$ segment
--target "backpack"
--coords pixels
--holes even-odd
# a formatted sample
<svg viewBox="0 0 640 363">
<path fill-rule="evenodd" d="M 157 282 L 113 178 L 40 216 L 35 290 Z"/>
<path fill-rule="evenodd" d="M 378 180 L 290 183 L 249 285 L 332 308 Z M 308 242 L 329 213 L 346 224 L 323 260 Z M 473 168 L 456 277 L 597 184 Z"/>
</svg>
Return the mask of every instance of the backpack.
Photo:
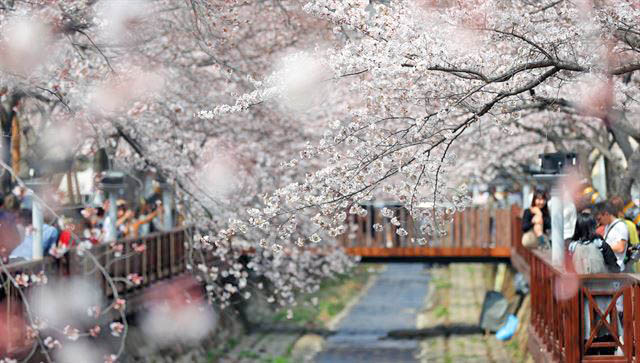
<svg viewBox="0 0 640 363">
<path fill-rule="evenodd" d="M 604 259 L 605 264 L 609 271 L 607 272 L 616 273 L 620 272 L 620 268 L 617 263 L 617 259 L 614 252 L 611 248 L 609 244 L 600 240 L 600 244 L 599 248 L 601 252 Z"/>
<path fill-rule="evenodd" d="M 583 242 L 577 242 L 574 247 L 572 258 L 572 260 L 576 273 L 581 274 L 588 274 L 607 273 L 608 269 L 605 263 L 604 255 L 594 241 L 585 241 Z"/>
<path fill-rule="evenodd" d="M 628 248 L 631 246 L 629 241 L 627 241 L 627 248 L 625 252 L 625 256 L 622 262 L 626 265 L 629 260 L 631 260 L 632 255 L 632 251 L 633 252 L 631 248 Z M 618 219 L 610 226 L 612 227 L 608 228 L 607 233 L 604 235 L 603 240 L 606 241 L 610 231 L 619 223 L 623 221 L 619 219 Z M 611 270 L 611 272 L 620 272 L 620 269 L 616 262 L 616 266 L 617 266 L 615 270 Z M 602 244 L 609 246 L 608 247 L 611 251 L 611 253 L 615 259 L 615 255 L 608 244 L 606 242 Z M 617 262 L 617 257 L 616 260 Z"/>
</svg>

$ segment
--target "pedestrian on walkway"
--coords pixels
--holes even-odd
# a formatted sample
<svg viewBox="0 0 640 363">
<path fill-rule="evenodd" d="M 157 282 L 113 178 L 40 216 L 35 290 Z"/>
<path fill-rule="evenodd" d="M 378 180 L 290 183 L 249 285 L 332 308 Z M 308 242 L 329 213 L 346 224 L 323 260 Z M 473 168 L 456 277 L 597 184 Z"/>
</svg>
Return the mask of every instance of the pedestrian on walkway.
<svg viewBox="0 0 640 363">
<path fill-rule="evenodd" d="M 603 240 L 610 245 L 616 256 L 618 266 L 620 272 L 625 271 L 625 260 L 629 238 L 629 233 L 625 223 L 616 217 L 617 211 L 611 202 L 600 202 L 595 205 L 595 217 L 599 226 L 605 226 L 604 235 Z"/>
<path fill-rule="evenodd" d="M 634 263 L 631 259 L 633 252 L 633 248 L 638 246 L 639 240 L 637 228 L 635 224 L 630 220 L 625 217 L 624 212 L 625 204 L 622 198 L 616 195 L 611 197 L 610 201 L 612 205 L 616 211 L 616 217 L 624 223 L 628 231 L 629 237 L 629 244 L 627 250 L 625 262 L 628 266 L 628 272 L 635 272 L 636 268 L 635 269 Z"/>
<path fill-rule="evenodd" d="M 11 253 L 9 257 L 10 261 L 15 260 L 33 260 L 33 241 L 34 227 L 32 224 L 32 210 L 22 209 L 20 213 L 19 221 L 25 226 L 25 236 L 21 242 Z M 48 255 L 49 249 L 57 243 L 59 231 L 56 228 L 46 223 L 42 223 L 42 247 L 43 255 Z"/>
<path fill-rule="evenodd" d="M 526 209 L 523 214 L 522 223 L 522 228 L 523 234 L 522 243 L 524 247 L 531 248 L 548 245 L 548 233 L 551 228 L 551 222 L 547 202 L 548 198 L 544 191 L 538 190 L 534 194 L 530 208 Z"/>
<path fill-rule="evenodd" d="M 597 223 L 595 217 L 589 213 L 581 213 L 577 215 L 574 235 L 568 249 L 575 272 L 579 274 L 593 274 L 608 273 L 611 269 L 618 270 L 616 257 L 609 245 L 596 234 L 596 227 Z M 599 310 L 603 312 L 607 310 L 611 297 L 598 295 L 591 300 L 584 298 L 584 331 L 583 338 L 586 343 L 592 334 L 592 328 L 596 327 L 601 317 L 592 313 L 591 301 L 595 301 Z M 611 286 L 611 282 L 595 280 L 584 280 L 583 284 L 587 291 L 601 291 L 616 290 L 618 286 Z M 613 337 L 610 332 L 602 323 L 594 335 L 594 342 L 612 341 Z M 602 353 L 612 355 L 615 349 L 607 348 L 590 348 L 588 353 L 593 354 Z M 618 331 L 622 331 L 621 319 L 616 315 L 615 319 L 619 329 Z M 606 320 L 612 320 L 609 315 Z"/>
</svg>

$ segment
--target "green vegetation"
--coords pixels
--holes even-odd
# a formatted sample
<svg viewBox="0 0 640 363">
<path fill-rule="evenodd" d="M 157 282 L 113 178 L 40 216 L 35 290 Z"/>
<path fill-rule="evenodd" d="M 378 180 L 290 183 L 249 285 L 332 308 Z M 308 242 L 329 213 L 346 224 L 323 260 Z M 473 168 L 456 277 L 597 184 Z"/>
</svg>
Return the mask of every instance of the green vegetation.
<svg viewBox="0 0 640 363">
<path fill-rule="evenodd" d="M 272 357 L 268 358 L 262 360 L 262 362 L 267 363 L 289 363 L 291 362 L 289 358 L 285 356 L 280 356 L 276 357 Z"/>
<path fill-rule="evenodd" d="M 437 290 L 445 289 L 449 289 L 453 287 L 452 283 L 447 279 L 441 278 L 434 278 L 433 277 L 432 282 Z"/>
<path fill-rule="evenodd" d="M 239 358 L 258 359 L 261 356 L 257 353 L 252 351 L 246 350 L 239 352 L 238 354 L 238 358 Z"/>
<path fill-rule="evenodd" d="M 444 362 L 447 363 L 453 363 L 453 359 L 449 353 L 447 352 L 445 356 L 444 357 Z"/>
<path fill-rule="evenodd" d="M 230 351 L 237 346 L 238 342 L 235 338 L 229 338 L 223 345 L 223 346 L 215 349 L 209 350 L 207 354 L 207 361 L 212 363 L 216 362 L 226 353 Z"/>
<path fill-rule="evenodd" d="M 324 281 L 317 292 L 299 296 L 297 300 L 299 305 L 292 309 L 293 317 L 287 320 L 287 309 L 280 310 L 273 316 L 273 322 L 287 322 L 297 326 L 316 327 L 325 327 L 328 322 L 345 308 L 347 303 L 361 291 L 371 276 L 380 270 L 380 265 L 366 264 L 359 264 L 351 273 L 338 276 L 333 279 Z M 245 350 L 235 355 L 235 358 L 251 360 L 262 363 L 292 363 L 291 358 L 293 343 L 279 356 L 263 356 L 257 352 Z M 208 352 L 208 362 L 214 363 L 227 354 L 239 343 L 231 339 L 222 347 Z"/>
<path fill-rule="evenodd" d="M 380 269 L 379 265 L 365 264 L 360 264 L 355 268 L 351 274 L 338 276 L 337 278 L 323 282 L 318 292 L 301 296 L 298 299 L 299 305 L 292 310 L 293 314 L 291 321 L 296 324 L 303 325 L 324 326 L 334 317 L 344 309 L 348 301 L 352 299 L 364 286 L 371 275 Z M 274 322 L 287 321 L 285 309 L 274 315 Z M 312 301 L 317 300 L 316 306 L 313 306 Z"/>
<path fill-rule="evenodd" d="M 438 306 L 435 310 L 434 312 L 437 318 L 449 317 L 449 311 L 447 307 L 445 306 Z"/>
<path fill-rule="evenodd" d="M 508 350 L 515 361 L 522 361 L 524 357 L 525 351 L 519 347 L 518 340 L 514 338 L 512 338 L 506 345 L 507 350 Z"/>
</svg>

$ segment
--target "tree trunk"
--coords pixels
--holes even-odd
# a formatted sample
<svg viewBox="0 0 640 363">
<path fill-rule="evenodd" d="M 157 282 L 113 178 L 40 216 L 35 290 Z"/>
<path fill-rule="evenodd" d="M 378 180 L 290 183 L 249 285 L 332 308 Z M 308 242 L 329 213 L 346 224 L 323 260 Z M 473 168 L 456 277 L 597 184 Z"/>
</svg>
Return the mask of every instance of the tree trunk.
<svg viewBox="0 0 640 363">
<path fill-rule="evenodd" d="M 636 148 L 636 149 L 628 160 L 626 172 L 620 182 L 620 191 L 621 195 L 625 200 L 630 198 L 631 190 L 633 184 L 640 182 L 640 147 Z"/>
<path fill-rule="evenodd" d="M 605 158 L 605 162 L 607 190 L 607 198 L 611 198 L 611 196 L 616 195 L 620 196 L 624 199 L 628 199 L 629 193 L 623 192 L 622 184 L 623 176 L 629 172 L 629 168 L 626 169 L 622 167 L 621 163 L 607 158 Z"/>
<path fill-rule="evenodd" d="M 21 142 L 20 144 L 21 138 L 20 123 L 17 115 L 14 115 L 12 123 L 11 136 L 11 166 L 14 171 L 16 175 L 19 175 L 20 169 L 20 165 L 21 157 L 20 152 Z M 12 176 L 12 182 L 17 181 Z"/>
<path fill-rule="evenodd" d="M 1 153 L 2 161 L 7 165 L 12 165 L 12 134 L 13 120 L 16 115 L 15 109 L 23 95 L 20 91 L 12 94 L 8 97 L 8 100 L 5 105 L 0 104 L 0 128 L 2 132 L 2 155 Z M 0 190 L 5 194 L 11 191 L 12 183 L 12 178 L 10 173 L 3 169 L 3 171 L 0 175 Z"/>
</svg>

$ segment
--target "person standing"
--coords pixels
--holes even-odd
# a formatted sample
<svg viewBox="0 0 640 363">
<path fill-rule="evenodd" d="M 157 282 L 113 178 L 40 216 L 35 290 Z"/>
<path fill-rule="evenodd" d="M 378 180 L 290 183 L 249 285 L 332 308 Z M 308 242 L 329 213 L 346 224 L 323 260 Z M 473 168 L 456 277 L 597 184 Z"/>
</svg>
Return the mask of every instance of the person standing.
<svg viewBox="0 0 640 363">
<path fill-rule="evenodd" d="M 575 272 L 579 274 L 599 274 L 611 272 L 612 268 L 618 269 L 615 257 L 608 244 L 604 242 L 596 233 L 596 219 L 589 213 L 579 213 L 577 217 L 574 235 L 568 249 Z M 590 312 L 592 303 L 583 298 L 584 314 L 583 320 L 584 332 L 583 338 L 585 343 L 593 335 L 593 342 L 612 342 L 613 338 L 608 330 L 597 321 L 602 318 Z M 584 287 L 590 290 L 606 291 L 611 289 L 610 282 L 598 280 L 583 280 Z M 606 311 L 609 305 L 610 300 L 608 296 L 597 296 L 593 297 L 594 302 L 601 311 Z M 600 353 L 609 355 L 614 354 L 615 348 L 590 348 L 590 353 L 596 355 Z M 618 331 L 622 331 L 621 319 L 617 318 L 616 323 Z"/>
<path fill-rule="evenodd" d="M 616 217 L 616 209 L 611 202 L 600 202 L 595 205 L 595 216 L 597 221 L 600 226 L 605 226 L 603 239 L 612 249 L 616 256 L 617 263 L 621 272 L 625 271 L 625 260 L 629 238 L 629 233 L 626 224 L 621 220 Z"/>
<path fill-rule="evenodd" d="M 530 208 L 526 209 L 523 213 L 522 222 L 523 242 L 523 246 L 530 248 L 537 246 L 544 246 L 548 244 L 548 238 L 546 236 L 551 228 L 551 223 L 547 203 L 547 196 L 545 192 L 537 190 L 534 194 Z"/>
<path fill-rule="evenodd" d="M 19 214 L 21 222 L 26 228 L 25 236 L 19 245 L 13 250 L 9 256 L 10 261 L 13 260 L 33 260 L 33 230 L 34 226 L 32 224 L 32 211 L 22 209 Z M 43 255 L 48 255 L 50 248 L 56 244 L 59 234 L 58 230 L 54 227 L 46 223 L 42 223 L 42 241 Z"/>
</svg>

